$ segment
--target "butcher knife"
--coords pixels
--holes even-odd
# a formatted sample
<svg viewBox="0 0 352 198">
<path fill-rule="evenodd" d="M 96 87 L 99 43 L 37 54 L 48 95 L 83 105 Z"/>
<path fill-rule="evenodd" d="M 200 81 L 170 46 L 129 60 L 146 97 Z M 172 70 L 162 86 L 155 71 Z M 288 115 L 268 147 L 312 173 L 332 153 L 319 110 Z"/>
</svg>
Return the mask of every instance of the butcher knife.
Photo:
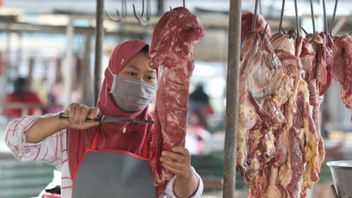
<svg viewBox="0 0 352 198">
<path fill-rule="evenodd" d="M 97 121 L 102 123 L 109 122 L 127 122 L 131 123 L 146 124 L 151 124 L 155 123 L 151 120 L 147 120 L 139 119 L 128 118 L 112 116 L 107 116 L 102 114 L 98 114 L 97 116 L 98 117 L 93 119 L 89 118 L 85 119 L 88 121 L 90 120 Z M 69 117 L 69 115 L 62 112 L 62 113 L 59 114 L 59 118 L 62 119 L 68 119 Z"/>
</svg>

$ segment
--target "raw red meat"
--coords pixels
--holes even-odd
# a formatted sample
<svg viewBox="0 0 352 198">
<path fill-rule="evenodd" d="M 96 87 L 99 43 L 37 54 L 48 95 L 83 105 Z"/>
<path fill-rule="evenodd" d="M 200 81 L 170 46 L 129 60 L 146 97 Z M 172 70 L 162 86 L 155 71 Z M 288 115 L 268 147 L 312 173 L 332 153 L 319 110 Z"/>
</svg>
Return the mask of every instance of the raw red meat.
<svg viewBox="0 0 352 198">
<path fill-rule="evenodd" d="M 334 58 L 333 75 L 334 79 L 336 79 L 340 85 L 341 89 L 341 97 L 343 102 L 347 108 L 352 109 L 352 69 L 352 37 L 347 34 L 342 35 L 344 36 L 334 38 L 335 45 L 334 52 Z"/>
<path fill-rule="evenodd" d="M 237 139 L 237 167 L 244 178 L 249 187 L 249 193 L 251 197 L 261 197 L 268 192 L 267 189 L 269 183 L 268 179 L 271 169 L 272 161 L 275 157 L 276 149 L 275 143 L 278 130 L 282 129 L 286 120 L 284 114 L 284 106 L 289 99 L 292 88 L 293 82 L 285 72 L 278 57 L 276 55 L 268 37 L 262 33 L 255 32 L 251 32 L 243 42 L 242 51 L 243 56 L 240 71 L 240 88 L 239 123 Z"/>
<path fill-rule="evenodd" d="M 308 39 L 298 38 L 296 44 L 291 36 L 279 33 L 273 35 L 269 41 L 268 37 L 262 33 L 252 32 L 244 39 L 242 47 L 242 59 L 240 71 L 240 87 L 239 122 L 237 140 L 237 167 L 249 188 L 249 197 L 305 197 L 307 189 L 317 182 L 321 164 L 324 157 L 324 150 L 318 126 L 314 119 L 315 102 L 319 96 L 317 91 L 311 98 L 308 82 L 316 83 L 317 81 L 313 79 L 306 81 L 314 72 L 316 54 L 312 42 Z"/>
<path fill-rule="evenodd" d="M 332 75 L 333 57 L 333 53 L 334 43 L 332 37 L 326 33 L 322 32 L 313 40 L 315 41 L 316 55 L 316 66 L 315 77 L 319 91 L 320 96 L 324 95 L 326 91 L 327 91 L 331 84 Z"/>
<path fill-rule="evenodd" d="M 328 79 L 329 77 L 322 77 L 317 74 L 321 70 L 329 71 L 330 69 L 326 70 L 322 68 L 328 64 L 326 63 L 331 64 L 329 55 L 324 56 L 325 48 L 323 51 L 320 47 L 324 47 L 324 41 L 322 36 L 318 35 L 313 39 L 312 35 L 308 35 L 305 39 L 303 37 L 302 52 L 299 56 L 301 60 L 305 73 L 304 78 L 308 86 L 309 92 L 309 100 L 310 106 L 303 107 L 313 116 L 307 120 L 309 125 L 306 130 L 310 132 L 305 134 L 307 147 L 305 149 L 305 159 L 308 163 L 304 174 L 304 182 L 305 188 L 312 188 L 313 186 L 319 179 L 318 175 L 320 171 L 320 167 L 325 157 L 325 152 L 323 144 L 323 140 L 321 136 L 319 119 L 320 99 L 319 94 L 322 83 L 322 78 Z M 327 44 L 326 48 L 330 47 L 331 43 L 327 39 Z M 330 83 L 326 84 L 325 82 L 325 86 L 330 86 Z M 327 60 L 329 62 L 322 63 Z M 320 34 L 324 36 L 326 34 Z M 321 75 L 324 72 L 320 72 Z M 328 51 L 330 49 L 325 49 Z M 325 92 L 326 90 L 322 91 Z"/>
<path fill-rule="evenodd" d="M 155 125 L 152 136 L 151 154 L 152 156 L 152 167 L 157 183 L 162 183 L 163 181 L 171 179 L 172 175 L 163 170 L 159 162 L 160 152 L 165 150 L 169 151 L 176 146 L 184 146 L 186 130 L 186 121 L 188 104 L 189 82 L 194 66 L 194 55 L 193 53 L 194 43 L 202 39 L 204 35 L 204 29 L 199 19 L 183 6 L 172 10 L 164 14 L 156 25 L 153 34 L 151 47 L 149 51 L 150 59 L 150 67 L 158 69 L 158 88 L 156 102 L 156 111 Z"/>
<path fill-rule="evenodd" d="M 252 25 L 253 13 L 249 12 L 243 12 L 241 17 L 241 40 L 245 39 L 245 35 L 246 37 L 252 30 Z M 267 24 L 267 22 L 262 15 L 258 14 L 257 13 L 256 20 L 256 25 L 254 31 L 257 32 L 262 32 L 264 31 Z M 270 38 L 272 34 L 270 26 L 269 25 L 266 29 L 266 33 Z"/>
</svg>

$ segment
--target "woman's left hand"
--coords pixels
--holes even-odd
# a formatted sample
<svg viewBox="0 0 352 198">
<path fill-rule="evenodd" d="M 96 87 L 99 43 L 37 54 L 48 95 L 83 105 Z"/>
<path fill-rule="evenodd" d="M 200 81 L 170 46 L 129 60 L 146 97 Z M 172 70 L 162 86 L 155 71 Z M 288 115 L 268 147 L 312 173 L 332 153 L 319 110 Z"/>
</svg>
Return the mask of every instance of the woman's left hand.
<svg viewBox="0 0 352 198">
<path fill-rule="evenodd" d="M 193 177 L 193 172 L 191 166 L 191 157 L 189 152 L 186 148 L 179 146 L 180 147 L 175 147 L 170 151 L 163 151 L 160 160 L 162 162 L 162 166 L 167 170 L 174 174 L 180 179 L 184 180 L 188 180 Z"/>
</svg>

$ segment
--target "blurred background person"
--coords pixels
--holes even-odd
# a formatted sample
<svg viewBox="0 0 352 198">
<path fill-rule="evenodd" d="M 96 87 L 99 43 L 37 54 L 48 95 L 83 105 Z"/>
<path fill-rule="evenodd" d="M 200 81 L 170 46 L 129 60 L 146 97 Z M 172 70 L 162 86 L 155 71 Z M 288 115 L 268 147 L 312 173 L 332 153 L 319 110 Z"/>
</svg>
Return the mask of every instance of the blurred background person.
<svg viewBox="0 0 352 198">
<path fill-rule="evenodd" d="M 203 154 L 205 153 L 205 149 L 204 142 L 205 141 L 211 137 L 211 133 L 206 129 L 204 127 L 201 122 L 201 113 L 198 111 L 192 111 L 188 116 L 188 120 L 187 125 L 185 146 L 190 152 L 190 153 L 195 155 L 199 154 Z"/>
<path fill-rule="evenodd" d="M 209 96 L 205 93 L 204 89 L 204 85 L 202 83 L 198 83 L 194 91 L 190 94 L 189 99 L 189 113 L 192 114 L 193 112 L 197 112 L 199 119 L 199 125 L 203 127 L 204 129 L 208 129 L 208 116 L 214 113 L 214 111 L 209 101 Z"/>
<path fill-rule="evenodd" d="M 42 103 L 39 97 L 35 92 L 31 91 L 31 87 L 30 83 L 28 79 L 24 77 L 18 77 L 14 82 L 14 91 L 6 96 L 6 105 L 7 103 L 6 114 L 9 120 L 10 119 L 18 117 L 19 117 L 26 114 L 29 115 L 39 114 L 43 113 L 43 111 L 42 106 L 41 108 Z"/>
</svg>

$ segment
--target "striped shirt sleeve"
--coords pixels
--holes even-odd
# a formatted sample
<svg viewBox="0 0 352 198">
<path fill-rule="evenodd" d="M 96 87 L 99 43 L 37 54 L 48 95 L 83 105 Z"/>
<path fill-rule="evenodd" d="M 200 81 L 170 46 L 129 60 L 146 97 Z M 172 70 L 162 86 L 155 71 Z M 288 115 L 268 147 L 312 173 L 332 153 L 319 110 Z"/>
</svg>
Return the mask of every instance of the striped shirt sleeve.
<svg viewBox="0 0 352 198">
<path fill-rule="evenodd" d="M 44 162 L 48 164 L 53 165 L 59 170 L 61 170 L 62 160 L 62 154 L 66 149 L 66 129 L 61 130 L 38 143 L 26 143 L 26 137 L 24 132 L 28 129 L 39 119 L 45 117 L 51 116 L 54 114 L 47 114 L 42 116 L 25 116 L 14 120 L 9 123 L 6 129 L 5 136 L 5 141 L 15 158 L 22 161 L 39 161 Z"/>
<path fill-rule="evenodd" d="M 174 192 L 174 185 L 176 180 L 176 176 L 170 180 L 167 184 L 164 194 L 163 198 L 177 198 L 177 197 Z M 195 170 L 192 166 L 192 168 L 193 172 L 196 176 L 199 182 L 198 185 L 196 192 L 189 198 L 200 198 L 203 192 L 204 185 L 203 184 L 202 178 L 199 175 Z"/>
</svg>

